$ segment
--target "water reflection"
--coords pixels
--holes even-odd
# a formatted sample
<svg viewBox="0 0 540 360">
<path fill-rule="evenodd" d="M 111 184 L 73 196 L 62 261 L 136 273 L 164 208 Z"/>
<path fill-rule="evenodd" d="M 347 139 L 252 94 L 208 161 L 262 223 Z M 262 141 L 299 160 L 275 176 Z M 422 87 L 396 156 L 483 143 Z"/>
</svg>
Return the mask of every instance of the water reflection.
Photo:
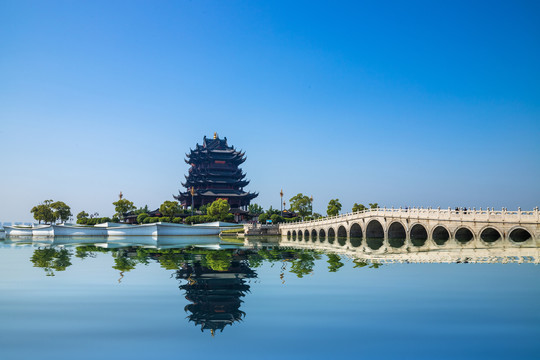
<svg viewBox="0 0 540 360">
<path fill-rule="evenodd" d="M 70 258 L 71 253 L 67 249 L 44 248 L 37 248 L 34 252 L 30 260 L 34 265 L 34 267 L 39 267 L 44 269 L 47 276 L 54 276 L 54 270 L 59 271 L 63 271 L 72 264 Z"/>
<path fill-rule="evenodd" d="M 187 262 L 176 272 L 176 279 L 185 280 L 185 284 L 179 286 L 185 293 L 185 298 L 192 303 L 185 306 L 185 311 L 190 313 L 188 320 L 201 328 L 201 332 L 209 329 L 213 337 L 216 330 L 222 331 L 226 326 L 242 320 L 246 313 L 239 309 L 242 303 L 242 299 L 249 291 L 250 287 L 245 279 L 257 278 L 256 272 L 250 268 L 246 258 L 238 254 L 233 258 L 232 253 L 220 251 L 205 254 L 199 261 L 193 263 Z"/>
<path fill-rule="evenodd" d="M 267 264 L 280 268 L 279 277 L 282 284 L 286 283 L 286 273 L 300 279 L 313 274 L 316 264 L 332 274 L 341 270 L 347 261 L 352 261 L 354 269 L 376 269 L 386 262 L 451 262 L 465 264 L 471 262 L 537 262 L 539 249 L 524 248 L 502 249 L 471 249 L 418 251 L 413 246 L 409 249 L 403 246 L 404 240 L 397 228 L 395 237 L 389 239 L 390 251 L 383 254 L 366 253 L 358 247 L 343 248 L 337 240 L 331 249 L 325 244 L 310 241 L 306 243 L 284 242 L 277 244 L 258 242 L 238 244 L 205 240 L 205 244 L 188 244 L 184 240 L 166 239 L 161 247 L 149 246 L 152 240 L 147 239 L 139 243 L 133 241 L 111 241 L 91 244 L 79 239 L 73 245 L 64 239 L 47 243 L 40 242 L 29 259 L 34 267 L 42 269 L 46 276 L 54 276 L 59 272 L 68 271 L 75 261 L 90 261 L 99 256 L 111 256 L 112 268 L 119 272 L 118 282 L 122 282 L 125 276 L 136 268 L 156 264 L 161 268 L 173 272 L 173 277 L 180 281 L 179 288 L 189 303 L 185 306 L 187 321 L 204 331 L 213 335 L 243 320 L 246 315 L 242 305 L 251 289 L 250 281 L 258 278 L 257 269 Z M 370 247 L 383 246 L 382 239 L 369 237 L 364 240 Z M 420 231 L 415 240 L 422 242 L 423 235 Z M 12 242 L 11 246 L 20 246 Z M 439 238 L 445 237 L 443 232 Z"/>
<path fill-rule="evenodd" d="M 95 258 L 100 254 L 110 254 L 114 261 L 112 268 L 119 271 L 119 283 L 126 274 L 140 265 L 147 265 L 153 262 L 159 264 L 162 269 L 175 270 L 175 277 L 183 283 L 179 286 L 190 303 L 184 307 L 189 314 L 187 318 L 203 331 L 208 330 L 213 335 L 226 327 L 242 320 L 246 313 L 240 309 L 243 299 L 250 291 L 249 280 L 258 278 L 255 269 L 267 262 L 273 264 L 281 264 L 280 281 L 285 284 L 285 271 L 300 278 L 313 273 L 316 261 L 322 259 L 323 253 L 318 251 L 302 249 L 287 249 L 273 246 L 256 249 L 231 248 L 219 249 L 188 247 L 189 248 L 160 249 L 131 246 L 117 247 L 105 247 L 101 244 L 77 246 L 73 249 L 53 246 L 35 249 L 30 259 L 34 267 L 42 268 L 47 276 L 54 276 L 55 272 L 66 271 L 72 264 L 72 256 L 84 260 Z M 337 272 L 344 264 L 342 256 L 331 253 L 327 254 L 328 272 Z M 367 263 L 355 263 L 355 267 L 374 266 Z"/>
</svg>

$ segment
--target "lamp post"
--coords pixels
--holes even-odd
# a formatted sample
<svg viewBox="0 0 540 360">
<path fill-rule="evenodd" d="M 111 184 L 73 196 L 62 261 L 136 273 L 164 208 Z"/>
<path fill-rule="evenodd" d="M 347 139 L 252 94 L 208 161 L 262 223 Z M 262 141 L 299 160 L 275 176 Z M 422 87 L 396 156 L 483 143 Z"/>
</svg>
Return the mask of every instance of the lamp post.
<svg viewBox="0 0 540 360">
<path fill-rule="evenodd" d="M 311 196 L 310 199 L 310 206 L 311 214 L 313 217 L 313 196 Z"/>
<path fill-rule="evenodd" d="M 192 197 L 191 206 L 191 211 L 193 217 L 194 214 L 194 195 L 195 191 L 193 185 L 190 190 L 190 192 Z"/>
<path fill-rule="evenodd" d="M 283 197 L 284 193 L 283 195 L 283 191 L 281 188 L 280 195 L 281 198 L 280 205 L 282 205 L 281 208 L 281 218 L 283 215 L 283 205 L 284 207 Z"/>
</svg>

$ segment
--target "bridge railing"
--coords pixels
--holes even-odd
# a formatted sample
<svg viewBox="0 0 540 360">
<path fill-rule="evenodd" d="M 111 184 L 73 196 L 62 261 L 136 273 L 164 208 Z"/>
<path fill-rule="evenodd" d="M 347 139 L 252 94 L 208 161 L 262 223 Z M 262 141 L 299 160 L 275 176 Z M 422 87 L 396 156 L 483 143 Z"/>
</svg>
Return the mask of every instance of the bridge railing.
<svg viewBox="0 0 540 360">
<path fill-rule="evenodd" d="M 293 226 L 297 224 L 308 225 L 315 225 L 325 221 L 325 223 L 338 221 L 352 217 L 357 218 L 376 216 L 385 216 L 445 220 L 481 220 L 485 221 L 489 220 L 496 221 L 521 221 L 540 222 L 540 212 L 538 207 L 533 210 L 524 211 L 520 209 L 516 211 L 509 211 L 504 208 L 500 210 L 496 210 L 493 208 L 481 209 L 469 209 L 411 208 L 388 208 L 384 208 L 368 209 L 356 212 L 353 212 L 305 221 L 301 221 L 290 223 L 282 223 L 281 226 Z"/>
</svg>

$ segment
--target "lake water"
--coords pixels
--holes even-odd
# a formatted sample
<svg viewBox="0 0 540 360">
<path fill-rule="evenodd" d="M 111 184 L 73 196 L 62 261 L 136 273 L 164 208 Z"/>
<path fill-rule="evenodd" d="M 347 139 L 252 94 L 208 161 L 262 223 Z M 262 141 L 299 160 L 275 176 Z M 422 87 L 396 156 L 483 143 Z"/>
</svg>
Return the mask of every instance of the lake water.
<svg viewBox="0 0 540 360">
<path fill-rule="evenodd" d="M 369 260 L 318 250 L 271 247 L 247 248 L 239 243 L 224 243 L 217 239 L 204 238 L 203 247 L 173 244 L 156 248 L 149 239 L 141 245 L 124 243 L 78 244 L 43 243 L 39 244 L 0 241 L 0 359 L 151 359 L 155 358 L 290 359 L 371 358 L 378 359 L 538 359 L 540 352 L 540 268 L 531 257 L 524 263 L 396 263 Z"/>
</svg>

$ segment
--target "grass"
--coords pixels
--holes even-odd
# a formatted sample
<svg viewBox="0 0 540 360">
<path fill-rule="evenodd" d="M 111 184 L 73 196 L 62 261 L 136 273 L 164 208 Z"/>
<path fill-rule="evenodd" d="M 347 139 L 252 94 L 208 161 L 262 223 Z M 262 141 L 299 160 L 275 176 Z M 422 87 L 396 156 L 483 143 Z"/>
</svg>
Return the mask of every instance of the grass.
<svg viewBox="0 0 540 360">
<path fill-rule="evenodd" d="M 225 234 L 234 234 L 232 235 L 238 234 L 242 234 L 244 233 L 244 229 L 243 227 L 241 228 L 237 228 L 224 230 L 220 233 Z"/>
</svg>

